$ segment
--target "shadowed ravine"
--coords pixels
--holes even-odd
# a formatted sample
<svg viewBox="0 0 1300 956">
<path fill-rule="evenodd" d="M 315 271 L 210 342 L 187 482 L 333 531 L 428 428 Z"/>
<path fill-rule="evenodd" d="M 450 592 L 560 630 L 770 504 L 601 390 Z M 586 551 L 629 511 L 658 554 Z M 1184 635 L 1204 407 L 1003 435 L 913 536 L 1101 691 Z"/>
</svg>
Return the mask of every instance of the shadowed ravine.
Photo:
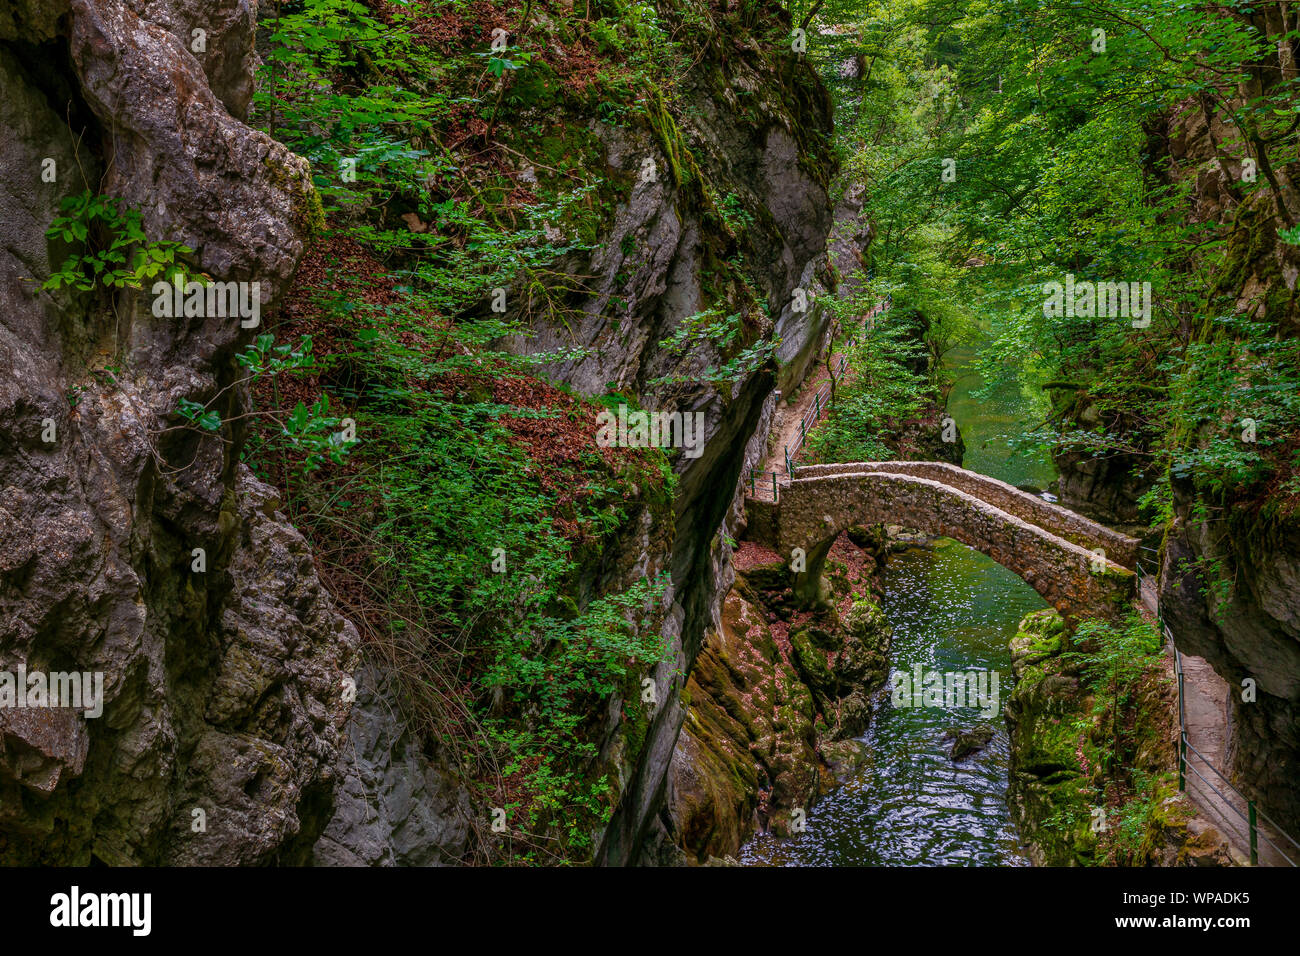
<svg viewBox="0 0 1300 956">
<path fill-rule="evenodd" d="M 876 700 L 873 721 L 864 739 L 869 755 L 860 772 L 807 813 L 807 831 L 789 839 L 756 838 L 742 849 L 741 863 L 753 865 L 1025 865 L 1006 805 L 1008 740 L 1001 714 L 990 719 L 974 707 L 950 709 L 894 707 L 887 688 Z M 939 539 L 932 549 L 912 548 L 890 558 L 883 609 L 893 628 L 892 669 L 909 671 L 918 663 L 927 671 L 993 670 L 999 674 L 1002 701 L 1010 690 L 1010 661 L 1007 645 L 1023 615 L 1047 605 L 1024 581 L 986 556 L 951 540 Z M 975 357 L 972 349 L 959 352 L 952 371 L 957 380 L 948 404 L 968 446 L 964 466 L 1012 483 L 1048 483 L 1053 476 L 1050 461 L 1036 455 L 1012 455 L 1005 436 L 1032 413 L 1023 394 L 1012 385 L 978 400 L 970 394 L 982 384 L 966 364 Z M 985 723 L 995 728 L 995 736 L 983 750 L 955 764 L 949 757 L 951 727 L 967 730 Z"/>
<path fill-rule="evenodd" d="M 748 864 L 805 865 L 991 865 L 1022 864 L 1006 807 L 1007 735 L 1000 716 L 989 720 L 976 709 L 894 708 L 886 691 L 877 701 L 873 722 L 865 738 L 871 756 L 856 777 L 809 812 L 807 832 L 785 841 L 759 837 L 743 849 L 741 861 Z M 966 546 L 944 540 L 931 551 L 912 548 L 890 560 L 884 609 L 894 628 L 894 668 L 910 670 L 918 662 L 928 671 L 990 669 L 999 673 L 1004 698 L 1010 668 L 1007 644 L 1023 614 L 1046 606 L 1036 593 L 1015 575 Z M 954 725 L 966 729 L 990 722 L 998 731 L 986 749 L 955 765 L 949 758 L 945 731 Z"/>
</svg>

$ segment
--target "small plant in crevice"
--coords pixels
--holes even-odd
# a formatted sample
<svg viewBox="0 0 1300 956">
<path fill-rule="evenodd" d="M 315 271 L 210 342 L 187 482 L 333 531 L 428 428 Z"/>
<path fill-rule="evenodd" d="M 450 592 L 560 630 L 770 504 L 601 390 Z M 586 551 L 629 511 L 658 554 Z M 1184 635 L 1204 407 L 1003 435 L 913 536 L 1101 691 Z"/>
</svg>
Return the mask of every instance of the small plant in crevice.
<svg viewBox="0 0 1300 956">
<path fill-rule="evenodd" d="M 159 278 L 170 280 L 188 275 L 182 257 L 192 254 L 193 250 L 183 244 L 167 241 L 150 241 L 144 231 L 140 212 L 127 206 L 119 199 L 85 191 L 64 198 L 60 205 L 61 214 L 52 221 L 46 232 L 47 238 L 70 244 L 72 248 L 58 269 L 44 283 L 43 288 L 53 291 L 66 287 L 79 292 L 90 292 L 97 288 L 114 289 L 139 289 Z"/>
</svg>

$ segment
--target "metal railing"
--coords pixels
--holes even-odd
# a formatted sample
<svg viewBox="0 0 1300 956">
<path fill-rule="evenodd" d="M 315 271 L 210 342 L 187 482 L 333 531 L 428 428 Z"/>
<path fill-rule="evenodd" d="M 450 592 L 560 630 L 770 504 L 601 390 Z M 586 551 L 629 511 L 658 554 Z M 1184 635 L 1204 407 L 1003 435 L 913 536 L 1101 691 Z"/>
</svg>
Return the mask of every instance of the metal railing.
<svg viewBox="0 0 1300 956">
<path fill-rule="evenodd" d="M 759 498 L 759 477 L 768 473 L 760 473 L 755 469 L 750 469 L 749 477 L 750 493 L 750 497 Z M 778 473 L 775 471 L 770 472 L 771 478 L 771 492 L 773 502 L 779 502 L 778 481 Z M 762 483 L 765 491 L 766 487 L 766 478 L 762 478 Z"/>
<path fill-rule="evenodd" d="M 1173 651 L 1177 684 L 1179 724 L 1178 783 L 1180 792 L 1186 792 L 1187 770 L 1191 772 L 1219 797 L 1223 805 L 1245 823 L 1251 866 L 1258 865 L 1259 840 L 1263 840 L 1283 859 L 1293 867 L 1300 865 L 1260 829 L 1258 821 L 1260 817 L 1267 821 L 1277 835 L 1300 852 L 1300 843 L 1283 829 L 1256 805 L 1255 801 L 1245 796 L 1188 740 L 1184 691 L 1184 675 L 1180 652 L 1174 642 L 1173 633 L 1160 617 L 1160 625 L 1163 636 Z M 1189 750 L 1210 773 L 1246 807 L 1244 814 L 1232 801 L 1229 796 L 1217 787 L 1193 765 L 1188 756 Z"/>
<path fill-rule="evenodd" d="M 1139 603 L 1143 603 L 1143 595 L 1148 582 L 1152 585 L 1155 604 L 1154 610 L 1158 615 L 1159 611 L 1158 601 L 1159 597 L 1158 585 L 1159 579 L 1159 549 L 1140 544 L 1134 569 L 1137 580 L 1137 596 Z"/>
<path fill-rule="evenodd" d="M 787 444 L 784 448 L 785 472 L 787 478 L 793 478 L 795 471 L 794 459 L 802 448 L 811 429 L 830 408 L 831 382 L 822 383 L 814 395 L 814 402 L 800 418 L 799 427 L 799 435 L 793 447 Z M 779 501 L 778 480 L 778 471 L 761 472 L 751 467 L 748 480 L 751 497 L 759 497 L 760 486 L 765 493 L 767 484 L 766 475 L 771 474 L 771 492 L 773 502 Z M 835 373 L 836 377 L 842 375 L 847 367 L 847 357 L 841 355 Z M 850 347 L 855 343 L 855 339 L 847 343 Z"/>
<path fill-rule="evenodd" d="M 784 449 L 787 476 L 793 478 L 795 471 L 794 461 L 805 444 L 809 432 L 829 409 L 832 395 L 832 382 L 828 381 L 822 384 L 814 395 L 814 401 L 802 416 L 799 423 L 800 431 L 793 448 L 787 444 Z M 842 376 L 847 365 L 847 357 L 842 355 L 834 376 Z M 849 347 L 853 345 L 851 340 Z"/>
<path fill-rule="evenodd" d="M 794 462 L 806 442 L 809 430 L 820 420 L 824 412 L 829 409 L 832 390 L 830 381 L 821 385 L 815 394 L 812 406 L 801 416 L 799 436 L 792 447 L 787 444 L 784 448 L 785 467 L 787 479 L 793 479 L 796 468 Z M 760 484 L 766 491 L 766 473 L 750 468 L 748 479 L 750 497 L 759 497 Z M 874 320 L 875 316 L 888 310 L 892 304 L 892 295 L 879 301 L 867 316 L 868 320 Z M 779 500 L 777 472 L 771 471 L 771 492 L 774 503 Z M 843 374 L 847 366 L 847 357 L 842 354 L 831 381 Z M 856 343 L 856 337 L 846 342 L 846 348 L 852 348 Z"/>
<path fill-rule="evenodd" d="M 1277 836 L 1300 851 L 1300 843 L 1257 807 L 1255 802 L 1244 795 L 1188 739 L 1182 657 L 1170 628 L 1163 618 L 1158 587 L 1160 564 L 1160 550 L 1142 544 L 1136 564 L 1140 602 L 1144 583 L 1151 582 L 1156 586 L 1154 591 L 1155 611 L 1162 636 L 1173 652 L 1177 684 L 1179 725 L 1178 784 L 1180 792 L 1187 792 L 1187 772 L 1191 772 L 1222 801 L 1223 805 L 1245 823 L 1251 865 L 1258 865 L 1259 843 L 1261 839 L 1292 867 L 1300 865 L 1259 829 L 1259 818 L 1266 820 Z M 1241 810 L 1230 797 L 1192 764 L 1192 757 L 1246 808 Z"/>
<path fill-rule="evenodd" d="M 1147 578 L 1154 579 L 1158 578 L 1159 566 L 1159 549 L 1150 547 L 1146 545 L 1139 545 L 1139 552 L 1136 564 L 1136 571 L 1140 578 Z"/>
</svg>

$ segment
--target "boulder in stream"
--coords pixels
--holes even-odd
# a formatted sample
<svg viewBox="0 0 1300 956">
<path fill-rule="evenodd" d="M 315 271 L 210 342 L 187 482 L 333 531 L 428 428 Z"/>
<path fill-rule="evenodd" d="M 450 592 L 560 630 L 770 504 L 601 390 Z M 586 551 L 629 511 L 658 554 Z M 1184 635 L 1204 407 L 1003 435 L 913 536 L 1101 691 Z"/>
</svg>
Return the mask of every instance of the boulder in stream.
<svg viewBox="0 0 1300 956">
<path fill-rule="evenodd" d="M 958 728 L 950 728 L 945 732 L 944 739 L 952 738 L 953 742 L 949 751 L 950 759 L 955 762 L 965 759 L 983 749 L 992 739 L 996 730 L 990 725 L 981 725 L 969 730 L 962 730 Z"/>
</svg>

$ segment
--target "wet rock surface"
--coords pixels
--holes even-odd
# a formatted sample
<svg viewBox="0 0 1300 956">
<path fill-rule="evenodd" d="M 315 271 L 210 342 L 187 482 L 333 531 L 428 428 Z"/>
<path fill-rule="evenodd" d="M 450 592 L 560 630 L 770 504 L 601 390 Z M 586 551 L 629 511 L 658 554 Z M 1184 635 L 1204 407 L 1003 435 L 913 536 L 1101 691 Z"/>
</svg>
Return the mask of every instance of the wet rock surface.
<svg viewBox="0 0 1300 956">
<path fill-rule="evenodd" d="M 686 688 L 687 718 L 675 752 L 668 812 L 688 861 L 702 862 L 713 856 L 733 854 L 758 827 L 758 790 L 770 787 L 769 813 L 771 833 L 787 834 L 794 809 L 806 809 L 850 775 L 864 755 L 856 738 L 865 731 L 871 716 L 871 694 L 883 684 L 888 672 L 889 629 L 879 609 L 873 583 L 884 548 L 866 552 L 846 538 L 838 542 L 829 561 L 832 601 L 819 612 L 800 611 L 791 588 L 791 576 L 776 556 L 746 544 L 738 555 L 743 568 L 725 601 L 721 627 L 709 633 Z"/>
</svg>

